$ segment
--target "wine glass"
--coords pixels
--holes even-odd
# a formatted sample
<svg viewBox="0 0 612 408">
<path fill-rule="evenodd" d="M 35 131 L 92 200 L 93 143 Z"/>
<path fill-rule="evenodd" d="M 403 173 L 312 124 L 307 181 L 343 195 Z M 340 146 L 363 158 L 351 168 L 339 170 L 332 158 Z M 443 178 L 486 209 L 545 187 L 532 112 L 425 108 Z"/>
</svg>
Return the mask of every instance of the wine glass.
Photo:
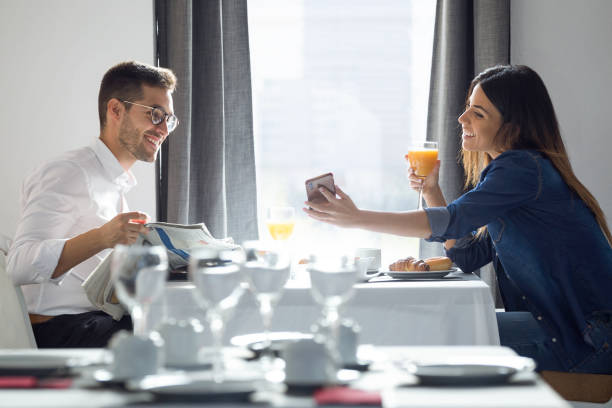
<svg viewBox="0 0 612 408">
<path fill-rule="evenodd" d="M 191 253 L 188 271 L 191 279 L 195 286 L 194 295 L 196 302 L 206 311 L 206 315 L 213 337 L 214 348 L 213 363 L 213 380 L 217 383 L 223 382 L 224 378 L 223 345 L 223 338 L 225 323 L 230 316 L 244 291 L 242 285 L 243 278 L 239 266 L 240 261 L 237 251 L 206 249 L 202 249 Z"/>
<path fill-rule="evenodd" d="M 162 246 L 116 245 L 112 254 L 111 265 L 111 274 L 118 298 L 131 314 L 134 330 L 134 335 L 144 337 L 148 335 L 147 320 L 151 304 L 163 293 L 168 272 L 167 250 Z"/>
<path fill-rule="evenodd" d="M 266 213 L 266 223 L 271 236 L 275 240 L 284 241 L 288 240 L 292 233 L 295 225 L 295 209 L 292 207 L 283 206 L 279 207 L 268 207 Z"/>
<path fill-rule="evenodd" d="M 311 292 L 316 302 L 323 306 L 323 320 L 320 326 L 325 326 L 329 328 L 330 335 L 326 338 L 327 345 L 336 365 L 340 366 L 340 358 L 337 346 L 338 342 L 338 332 L 340 320 L 339 311 L 339 307 L 347 301 L 353 295 L 353 288 L 358 276 L 358 270 L 353 258 L 348 256 L 327 256 L 323 257 L 311 256 L 311 261 L 307 269 L 310 275 L 311 285 Z"/>
<path fill-rule="evenodd" d="M 437 142 L 431 142 L 427 141 L 417 146 L 411 147 L 405 157 L 409 162 L 410 167 L 414 170 L 416 177 L 421 178 L 421 185 L 427 176 L 432 172 L 436 164 L 438 157 L 438 146 Z M 423 209 L 422 202 L 422 185 L 419 190 L 418 207 L 419 211 Z"/>
<path fill-rule="evenodd" d="M 246 261 L 241 267 L 244 275 L 248 281 L 250 290 L 252 291 L 257 301 L 264 328 L 264 338 L 263 351 L 269 351 L 271 346 L 270 329 L 274 308 L 280 297 L 289 278 L 291 265 L 289 253 L 282 246 L 267 244 L 260 241 L 248 241 L 242 244 L 246 254 Z"/>
</svg>

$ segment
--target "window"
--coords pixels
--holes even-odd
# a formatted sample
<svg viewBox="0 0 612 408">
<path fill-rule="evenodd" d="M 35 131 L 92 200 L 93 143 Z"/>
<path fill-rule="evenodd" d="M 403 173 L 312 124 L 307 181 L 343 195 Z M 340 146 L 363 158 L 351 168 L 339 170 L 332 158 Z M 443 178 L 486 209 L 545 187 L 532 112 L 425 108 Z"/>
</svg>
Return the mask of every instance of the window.
<svg viewBox="0 0 612 408">
<path fill-rule="evenodd" d="M 255 147 L 260 218 L 260 238 L 270 236 L 265 226 L 265 207 L 277 205 L 289 205 L 296 208 L 297 222 L 291 241 L 295 257 L 300 257 L 327 248 L 350 253 L 357 247 L 382 247 L 383 265 L 401 257 L 418 254 L 418 240 L 352 229 L 339 228 L 311 220 L 301 210 L 306 197 L 304 183 L 306 179 L 332 171 L 336 182 L 360 208 L 385 211 L 403 211 L 417 208 L 417 194 L 408 187 L 404 155 L 411 143 L 425 140 L 427 108 L 435 9 L 435 0 L 256 0 L 248 3 L 254 114 Z"/>
</svg>

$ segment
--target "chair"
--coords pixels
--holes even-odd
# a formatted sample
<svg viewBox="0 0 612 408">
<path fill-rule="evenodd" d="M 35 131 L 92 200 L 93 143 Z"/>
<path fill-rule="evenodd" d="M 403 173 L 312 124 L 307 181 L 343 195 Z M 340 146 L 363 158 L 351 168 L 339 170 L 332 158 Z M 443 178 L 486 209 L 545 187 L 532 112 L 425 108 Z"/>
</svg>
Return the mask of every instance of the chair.
<svg viewBox="0 0 612 408">
<path fill-rule="evenodd" d="M 605 403 L 611 400 L 612 396 L 612 375 L 561 372 L 557 371 L 543 371 L 539 374 L 550 386 L 566 400 L 595 403 Z"/>
<path fill-rule="evenodd" d="M 10 240 L 0 234 L 0 324 L 1 328 L 0 333 L 0 348 L 37 348 L 22 292 L 20 287 L 15 287 L 11 279 L 6 272 L 5 263 L 6 261 L 5 256 L 8 250 L 8 244 Z"/>
</svg>

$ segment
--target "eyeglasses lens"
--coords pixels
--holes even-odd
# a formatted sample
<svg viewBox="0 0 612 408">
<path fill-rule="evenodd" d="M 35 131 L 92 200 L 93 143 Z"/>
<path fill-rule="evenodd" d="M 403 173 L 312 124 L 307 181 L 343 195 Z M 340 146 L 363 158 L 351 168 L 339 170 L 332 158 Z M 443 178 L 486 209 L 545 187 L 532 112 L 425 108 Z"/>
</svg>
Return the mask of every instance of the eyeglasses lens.
<svg viewBox="0 0 612 408">
<path fill-rule="evenodd" d="M 152 124 L 156 125 L 160 124 L 166 118 L 166 123 L 169 133 L 176 127 L 177 118 L 173 115 L 168 115 L 158 108 L 153 108 L 151 114 Z"/>
</svg>

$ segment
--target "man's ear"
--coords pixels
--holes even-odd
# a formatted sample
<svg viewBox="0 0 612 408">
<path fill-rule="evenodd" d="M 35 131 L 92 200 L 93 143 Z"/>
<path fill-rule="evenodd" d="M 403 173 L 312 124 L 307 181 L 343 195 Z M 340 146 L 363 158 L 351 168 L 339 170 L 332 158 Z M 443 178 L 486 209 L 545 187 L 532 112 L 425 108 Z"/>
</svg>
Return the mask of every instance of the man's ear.
<svg viewBox="0 0 612 408">
<path fill-rule="evenodd" d="M 117 99 L 116 98 L 112 98 L 108 101 L 107 106 L 107 120 L 111 119 L 115 121 L 119 121 L 121 118 L 121 116 L 124 111 L 124 107 L 122 103 Z"/>
</svg>

